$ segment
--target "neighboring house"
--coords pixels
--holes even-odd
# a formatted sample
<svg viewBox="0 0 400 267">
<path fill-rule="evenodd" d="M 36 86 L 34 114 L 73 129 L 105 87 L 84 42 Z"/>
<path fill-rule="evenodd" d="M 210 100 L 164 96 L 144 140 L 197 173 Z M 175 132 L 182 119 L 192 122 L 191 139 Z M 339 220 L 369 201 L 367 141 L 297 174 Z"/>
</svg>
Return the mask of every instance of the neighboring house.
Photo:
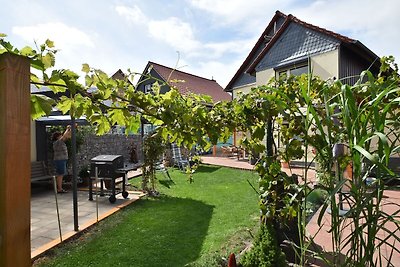
<svg viewBox="0 0 400 267">
<path fill-rule="evenodd" d="M 147 93 L 151 92 L 153 83 L 155 83 L 157 79 L 165 83 L 160 89 L 160 93 L 165 93 L 170 90 L 170 86 L 174 86 L 183 95 L 190 93 L 201 95 L 209 95 L 212 99 L 213 103 L 220 101 L 231 101 L 232 97 L 229 93 L 225 92 L 223 88 L 213 79 L 209 79 L 188 73 L 184 72 L 149 61 L 146 66 L 141 77 L 138 81 L 136 88 L 136 90 Z M 154 130 L 154 126 L 146 123 L 143 127 L 144 135 Z M 148 78 L 148 76 L 156 78 Z"/>
<path fill-rule="evenodd" d="M 232 92 L 234 99 L 238 92 L 246 93 L 253 87 L 264 85 L 273 77 L 280 77 L 290 75 L 299 75 L 303 73 L 307 73 L 309 67 L 314 75 L 324 79 L 330 78 L 339 79 L 344 83 L 352 85 L 356 82 L 361 72 L 369 68 L 374 73 L 378 73 L 380 62 L 379 57 L 366 47 L 361 42 L 319 27 L 310 24 L 300 20 L 292 15 L 286 15 L 277 10 L 275 15 L 264 31 L 251 51 L 225 89 L 228 92 Z"/>
<path fill-rule="evenodd" d="M 379 72 L 380 58 L 360 42 L 350 38 L 305 22 L 291 15 L 286 15 L 277 10 L 274 16 L 242 64 L 224 90 L 232 93 L 233 98 L 237 97 L 238 93 L 248 93 L 251 88 L 267 84 L 271 78 L 279 78 L 306 73 L 310 69 L 313 74 L 323 79 L 339 79 L 344 83 L 352 85 L 359 79 L 360 73 L 364 70 L 369 69 L 375 74 Z M 239 140 L 243 138 L 244 133 L 236 132 L 234 136 L 234 142 L 237 146 Z M 274 141 L 279 146 L 279 129 L 275 129 L 275 134 L 278 138 Z"/>
<path fill-rule="evenodd" d="M 188 93 L 192 93 L 200 95 L 207 95 L 211 97 L 214 103 L 221 101 L 231 101 L 231 95 L 224 90 L 214 79 L 209 79 L 188 73 L 184 72 L 149 61 L 145 68 L 142 76 L 138 81 L 136 89 L 146 93 L 150 92 L 152 84 L 157 80 L 153 79 L 149 79 L 143 75 L 148 75 L 166 83 L 166 85 L 161 86 L 160 93 L 165 93 L 169 91 L 171 86 L 176 87 L 180 93 L 184 95 Z"/>
</svg>

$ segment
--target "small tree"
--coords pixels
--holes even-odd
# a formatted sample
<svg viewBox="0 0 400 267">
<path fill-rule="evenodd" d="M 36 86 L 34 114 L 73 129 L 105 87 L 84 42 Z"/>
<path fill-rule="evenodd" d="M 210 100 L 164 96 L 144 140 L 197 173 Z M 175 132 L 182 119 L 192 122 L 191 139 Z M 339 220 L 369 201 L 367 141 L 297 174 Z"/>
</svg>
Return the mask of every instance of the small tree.
<svg viewBox="0 0 400 267">
<path fill-rule="evenodd" d="M 143 143 L 144 163 L 142 167 L 143 176 L 142 181 L 142 189 L 147 192 L 151 195 L 157 195 L 156 186 L 156 167 L 160 162 L 165 151 L 165 144 L 160 136 L 155 133 L 148 135 L 144 137 Z"/>
</svg>

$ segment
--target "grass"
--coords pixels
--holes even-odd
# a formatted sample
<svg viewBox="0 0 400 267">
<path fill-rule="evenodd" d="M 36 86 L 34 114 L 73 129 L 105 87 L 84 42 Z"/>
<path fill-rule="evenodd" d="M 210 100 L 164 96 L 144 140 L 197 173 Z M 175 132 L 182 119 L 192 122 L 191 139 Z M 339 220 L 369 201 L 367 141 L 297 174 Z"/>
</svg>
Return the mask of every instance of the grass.
<svg viewBox="0 0 400 267">
<path fill-rule="evenodd" d="M 216 264 L 218 255 L 227 255 L 231 252 L 237 252 L 243 244 L 243 240 L 249 235 L 247 229 L 252 228 L 257 224 L 259 212 L 257 202 L 258 196 L 248 184 L 247 180 L 254 184 L 257 180 L 257 175 L 251 172 L 212 166 L 202 166 L 195 172 L 193 185 L 187 182 L 187 176 L 176 170 L 169 171 L 174 184 L 160 176 L 160 183 L 158 188 L 162 194 L 160 198 L 146 198 L 138 201 L 100 223 L 78 239 L 52 251 L 48 257 L 40 260 L 39 266 L 173 266 L 184 266 L 188 264 L 195 266 L 211 266 L 210 261 Z"/>
</svg>

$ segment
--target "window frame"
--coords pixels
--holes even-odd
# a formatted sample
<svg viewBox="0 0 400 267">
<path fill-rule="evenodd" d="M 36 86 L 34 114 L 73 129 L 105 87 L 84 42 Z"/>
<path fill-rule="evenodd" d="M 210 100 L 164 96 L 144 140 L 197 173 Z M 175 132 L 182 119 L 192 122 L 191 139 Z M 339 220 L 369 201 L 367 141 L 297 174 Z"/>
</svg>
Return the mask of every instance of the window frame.
<svg viewBox="0 0 400 267">
<path fill-rule="evenodd" d="M 152 83 L 148 83 L 150 84 L 145 84 L 144 87 L 144 93 L 147 94 L 152 92 Z"/>
<path fill-rule="evenodd" d="M 309 72 L 308 66 L 308 62 L 304 62 L 296 64 L 280 68 L 275 68 L 276 78 L 280 80 L 282 79 L 286 79 L 292 75 L 297 76 L 304 74 L 308 74 Z M 291 73 L 293 72 L 291 71 L 296 70 L 306 67 L 307 71 L 295 75 Z"/>
</svg>

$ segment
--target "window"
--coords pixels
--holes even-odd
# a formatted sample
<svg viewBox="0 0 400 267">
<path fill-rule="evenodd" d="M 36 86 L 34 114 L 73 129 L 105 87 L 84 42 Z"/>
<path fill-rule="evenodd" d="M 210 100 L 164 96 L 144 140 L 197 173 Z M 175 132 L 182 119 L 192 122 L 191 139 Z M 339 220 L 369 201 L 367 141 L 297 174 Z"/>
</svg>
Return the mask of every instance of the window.
<svg viewBox="0 0 400 267">
<path fill-rule="evenodd" d="M 151 86 L 152 88 L 152 84 L 145 84 L 144 87 L 144 93 L 151 93 L 152 91 Z"/>
<path fill-rule="evenodd" d="M 308 72 L 308 65 L 303 65 L 301 66 L 296 66 L 279 70 L 277 70 L 278 78 L 281 79 L 285 79 L 290 76 L 292 75 L 294 76 L 298 76 L 302 74 L 307 74 Z"/>
</svg>

